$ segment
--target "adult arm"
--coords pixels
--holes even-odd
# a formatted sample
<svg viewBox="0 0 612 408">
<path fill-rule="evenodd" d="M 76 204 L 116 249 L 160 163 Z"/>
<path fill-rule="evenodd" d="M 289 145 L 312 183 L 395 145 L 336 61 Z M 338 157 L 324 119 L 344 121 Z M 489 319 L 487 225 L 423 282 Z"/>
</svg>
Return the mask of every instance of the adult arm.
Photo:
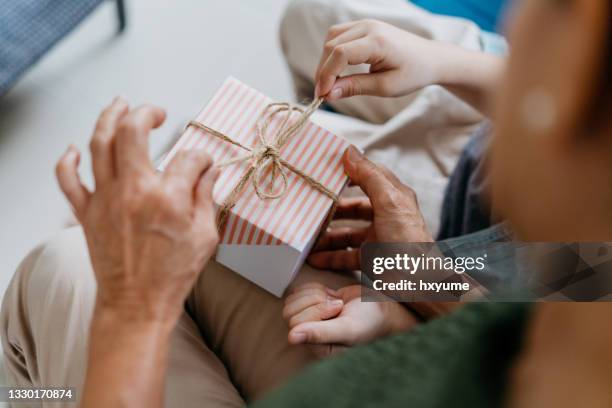
<svg viewBox="0 0 612 408">
<path fill-rule="evenodd" d="M 164 110 L 150 106 L 143 106 L 130 110 L 125 100 L 116 99 L 100 116 L 91 141 L 92 163 L 96 191 L 90 192 L 78 178 L 79 152 L 71 146 L 60 160 L 56 169 L 59 183 L 84 230 L 97 283 L 96 303 L 91 325 L 87 374 L 81 402 L 83 407 L 162 407 L 169 336 L 183 309 L 184 300 L 202 268 L 211 256 L 218 241 L 213 213 L 212 188 L 219 173 L 208 156 L 199 151 L 181 152 L 175 157 L 162 175 L 156 173 L 148 157 L 148 135 L 151 130 L 160 126 L 165 118 Z"/>
<path fill-rule="evenodd" d="M 87 377 L 80 405 L 85 408 L 98 407 L 162 407 L 164 380 L 167 363 L 169 336 L 173 326 L 173 321 L 138 320 L 126 319 L 115 311 L 98 308 L 94 314 L 90 334 Z"/>
</svg>

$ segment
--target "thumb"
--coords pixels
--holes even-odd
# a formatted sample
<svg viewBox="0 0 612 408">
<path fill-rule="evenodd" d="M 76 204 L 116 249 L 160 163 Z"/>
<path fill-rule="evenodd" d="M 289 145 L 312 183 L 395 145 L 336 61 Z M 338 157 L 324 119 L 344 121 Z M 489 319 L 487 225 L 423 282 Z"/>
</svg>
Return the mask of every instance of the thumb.
<svg viewBox="0 0 612 408">
<path fill-rule="evenodd" d="M 299 324 L 290 331 L 288 336 L 290 344 L 344 344 L 351 345 L 351 340 L 350 328 L 347 324 L 346 319 L 342 317 L 338 317 L 333 319 Z"/>
<path fill-rule="evenodd" d="M 385 171 L 367 158 L 352 145 L 345 152 L 343 159 L 345 172 L 354 184 L 360 187 L 369 198 L 372 204 L 374 210 L 380 207 L 382 200 L 386 199 L 395 188 L 394 184 L 389 180 Z"/>
<path fill-rule="evenodd" d="M 215 184 L 220 174 L 219 168 L 215 166 L 211 166 L 201 177 L 197 185 L 195 195 L 195 205 L 196 211 L 204 213 L 208 215 L 213 213 L 213 202 L 212 195 Z"/>
<path fill-rule="evenodd" d="M 386 94 L 383 91 L 382 83 L 384 83 L 381 73 L 368 73 L 366 74 L 357 74 L 339 78 L 335 82 L 331 90 L 326 97 L 327 101 L 332 101 L 344 98 L 361 95 L 371 95 L 382 96 Z"/>
</svg>

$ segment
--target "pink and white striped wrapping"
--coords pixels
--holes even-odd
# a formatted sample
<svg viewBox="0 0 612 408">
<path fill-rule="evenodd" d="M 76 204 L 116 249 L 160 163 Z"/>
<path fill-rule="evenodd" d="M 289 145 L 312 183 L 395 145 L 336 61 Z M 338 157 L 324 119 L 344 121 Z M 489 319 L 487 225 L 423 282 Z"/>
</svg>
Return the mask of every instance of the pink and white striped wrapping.
<svg viewBox="0 0 612 408">
<path fill-rule="evenodd" d="M 286 169 L 288 187 L 284 195 L 277 199 L 263 200 L 256 195 L 253 186 L 249 183 L 228 216 L 217 254 L 216 260 L 277 296 L 281 296 L 301 266 L 333 204 L 331 199 L 313 188 L 299 176 Z M 198 116 L 196 120 L 231 137 L 245 146 L 252 147 L 257 145 L 256 125 L 258 118 L 271 99 L 230 76 Z M 349 145 L 347 141 L 312 123 L 308 122 L 281 150 L 281 156 L 287 161 L 321 183 L 336 194 L 340 194 L 347 181 L 341 161 L 342 154 Z M 161 163 L 160 170 L 164 169 L 177 152 L 184 149 L 201 149 L 210 154 L 217 163 L 245 155 L 244 150 L 193 127 L 189 127 Z M 220 206 L 247 170 L 251 162 L 245 161 L 224 167 L 213 193 L 214 202 Z M 277 115 L 272 122 L 267 137 L 272 138 L 284 115 Z M 277 188 L 280 183 L 280 176 L 277 180 Z"/>
</svg>

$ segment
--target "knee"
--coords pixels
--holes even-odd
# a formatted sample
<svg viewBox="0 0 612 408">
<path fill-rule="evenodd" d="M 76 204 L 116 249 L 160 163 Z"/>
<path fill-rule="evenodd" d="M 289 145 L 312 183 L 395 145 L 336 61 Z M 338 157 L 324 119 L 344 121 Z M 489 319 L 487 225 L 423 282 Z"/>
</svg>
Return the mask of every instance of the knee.
<svg viewBox="0 0 612 408">
<path fill-rule="evenodd" d="M 90 265 L 87 247 L 81 228 L 72 228 L 61 232 L 47 242 L 34 249 L 22 262 L 15 273 L 4 295 L 0 317 L 0 336 L 8 375 L 16 382 L 21 375 L 31 376 L 30 370 L 40 370 L 40 362 L 36 358 L 38 352 L 50 352 L 54 340 L 66 338 L 66 334 L 78 329 L 80 333 L 87 333 L 86 328 L 92 314 L 95 301 L 95 279 Z M 75 338 L 76 343 L 71 346 L 71 350 L 76 356 L 77 352 L 79 338 Z M 57 344 L 64 348 L 68 343 L 63 342 Z"/>
<path fill-rule="evenodd" d="M 36 280 L 41 283 L 46 283 L 48 287 L 67 288 L 74 288 L 89 284 L 94 281 L 93 270 L 91 266 L 87 245 L 82 228 L 78 227 L 73 227 L 62 231 L 56 235 L 42 246 L 40 253 L 30 279 Z"/>
<path fill-rule="evenodd" d="M 45 243 L 32 250 L 21 263 L 16 271 L 6 292 L 3 302 L 3 315 L 6 315 L 7 309 L 33 307 L 32 303 L 55 304 L 69 303 L 77 298 L 95 296 L 95 279 L 89 258 L 86 242 L 81 227 L 75 227 L 62 231 Z"/>
</svg>

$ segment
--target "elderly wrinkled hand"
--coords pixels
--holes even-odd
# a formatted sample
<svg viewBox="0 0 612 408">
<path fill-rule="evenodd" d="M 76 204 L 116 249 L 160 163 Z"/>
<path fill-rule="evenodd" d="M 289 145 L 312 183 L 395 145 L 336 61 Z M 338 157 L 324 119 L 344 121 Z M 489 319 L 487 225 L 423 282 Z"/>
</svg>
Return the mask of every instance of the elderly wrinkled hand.
<svg viewBox="0 0 612 408">
<path fill-rule="evenodd" d="M 405 185 L 389 170 L 372 162 L 361 154 L 356 148 L 350 147 L 344 155 L 344 168 L 352 183 L 360 187 L 368 197 L 342 199 L 335 214 L 335 219 L 367 221 L 370 225 L 362 226 L 341 227 L 330 229 L 322 235 L 308 259 L 309 264 L 316 268 L 334 270 L 359 270 L 359 247 L 366 242 L 434 242 L 429 232 L 419 208 L 415 192 L 409 187 Z"/>
<path fill-rule="evenodd" d="M 368 221 L 370 225 L 358 227 L 341 227 L 328 230 L 322 236 L 307 261 L 313 266 L 322 269 L 347 271 L 360 269 L 359 248 L 365 242 L 431 242 L 432 238 L 426 227 L 413 190 L 401 183 L 389 170 L 370 161 L 354 148 L 350 147 L 343 158 L 345 170 L 352 182 L 363 190 L 367 197 L 341 200 L 335 218 Z M 309 283 L 298 287 L 286 298 L 283 314 L 290 328 L 288 339 L 291 344 L 307 343 L 323 346 L 317 350 L 327 353 L 335 351 L 339 345 L 350 345 L 361 344 L 408 329 L 416 324 L 416 320 L 410 312 L 397 302 L 361 302 L 363 288 L 359 285 L 347 286 L 336 291 L 317 283 Z"/>
<path fill-rule="evenodd" d="M 98 284 L 97 307 L 112 310 L 130 319 L 150 319 L 174 323 L 178 318 L 185 298 L 201 270 L 215 250 L 218 239 L 214 218 L 212 190 L 220 171 L 212 165 L 212 159 L 200 151 L 179 152 L 163 174 L 157 174 L 148 156 L 148 137 L 151 130 L 159 127 L 166 120 L 163 109 L 151 106 L 143 106 L 130 110 L 126 102 L 118 97 L 99 117 L 91 142 L 92 163 L 96 189 L 92 193 L 81 183 L 77 171 L 80 155 L 72 145 L 58 162 L 56 170 L 59 183 L 83 228 L 87 239 L 90 256 Z"/>
</svg>

